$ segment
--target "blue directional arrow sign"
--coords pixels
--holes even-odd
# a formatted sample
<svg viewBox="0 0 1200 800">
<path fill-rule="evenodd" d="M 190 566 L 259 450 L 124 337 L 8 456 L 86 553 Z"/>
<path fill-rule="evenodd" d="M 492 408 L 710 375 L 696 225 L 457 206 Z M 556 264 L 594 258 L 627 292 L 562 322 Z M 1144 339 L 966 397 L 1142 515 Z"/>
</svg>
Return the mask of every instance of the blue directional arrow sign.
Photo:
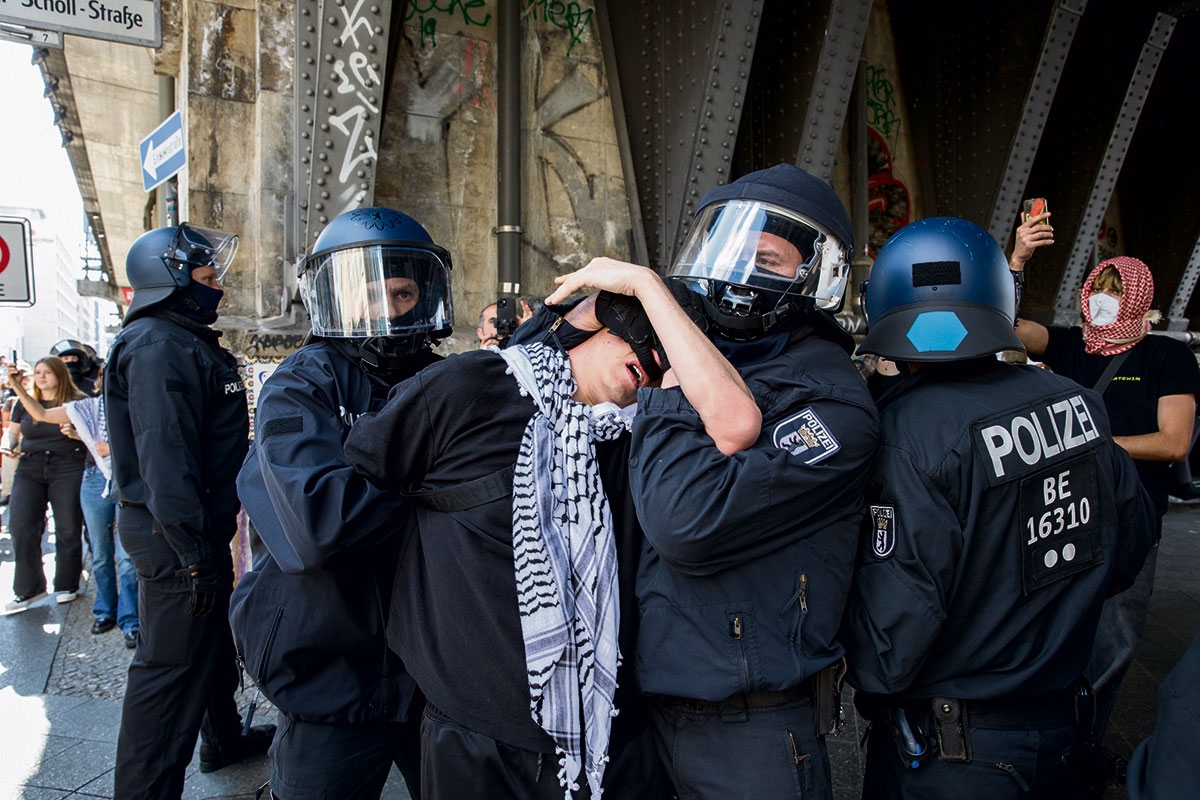
<svg viewBox="0 0 1200 800">
<path fill-rule="evenodd" d="M 141 141 L 139 148 L 144 190 L 149 192 L 170 178 L 186 165 L 187 157 L 182 126 L 181 112 L 177 110 L 157 127 L 151 134 Z"/>
</svg>

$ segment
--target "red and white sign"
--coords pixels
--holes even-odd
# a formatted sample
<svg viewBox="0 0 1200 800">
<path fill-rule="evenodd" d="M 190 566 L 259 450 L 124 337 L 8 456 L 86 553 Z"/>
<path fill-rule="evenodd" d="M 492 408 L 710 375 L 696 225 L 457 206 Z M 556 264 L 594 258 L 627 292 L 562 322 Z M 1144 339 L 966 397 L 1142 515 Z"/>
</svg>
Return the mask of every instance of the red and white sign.
<svg viewBox="0 0 1200 800">
<path fill-rule="evenodd" d="M 122 298 L 125 305 L 127 308 L 132 301 L 134 290 L 132 287 L 121 287 Z"/>
<path fill-rule="evenodd" d="M 35 302 L 33 281 L 31 244 L 32 240 L 30 223 L 27 219 L 14 217 L 0 217 L 0 305 L 9 305 L 32 306 Z"/>
</svg>

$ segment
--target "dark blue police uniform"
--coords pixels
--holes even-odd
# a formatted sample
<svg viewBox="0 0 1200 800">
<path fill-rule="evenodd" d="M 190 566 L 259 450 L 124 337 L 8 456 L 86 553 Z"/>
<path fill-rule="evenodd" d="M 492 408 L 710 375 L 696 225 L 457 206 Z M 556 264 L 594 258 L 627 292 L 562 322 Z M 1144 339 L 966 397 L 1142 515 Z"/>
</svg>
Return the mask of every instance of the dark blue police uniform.
<svg viewBox="0 0 1200 800">
<path fill-rule="evenodd" d="M 394 762 L 401 769 L 413 797 L 419 796 L 419 695 L 401 660 L 388 647 L 385 631 L 399 549 L 408 513 L 403 497 L 378 490 L 343 460 L 343 442 L 359 416 L 383 408 L 390 385 L 363 369 L 355 342 L 318 339 L 287 358 L 265 384 L 259 399 L 255 442 L 237 479 L 241 499 L 268 551 L 241 580 L 233 596 L 231 614 L 235 641 L 249 673 L 286 718 L 272 748 L 271 792 L 279 798 L 378 798 Z M 405 359 L 410 375 L 442 359 L 425 349 Z"/>
<path fill-rule="evenodd" d="M 823 317 L 813 313 L 792 330 L 741 343 L 715 338 L 754 396 L 763 414 L 761 437 L 751 449 L 726 457 L 715 448 L 699 417 L 676 388 L 641 390 L 634 426 L 629 480 L 647 540 L 637 582 L 641 618 L 637 662 L 638 682 L 651 697 L 658 739 L 680 797 L 822 797 L 831 793 L 828 760 L 813 708 L 813 678 L 843 657 L 835 637 L 852 573 L 868 469 L 878 441 L 879 421 L 865 383 L 847 356 L 848 338 Z"/>
<path fill-rule="evenodd" d="M 989 355 L 972 360 L 928 364 L 880 399 L 883 443 L 868 491 L 869 515 L 842 634 L 857 706 L 871 722 L 863 796 L 869 798 L 1068 797 L 1074 792 L 1069 755 L 1076 746 L 1077 680 L 1084 671 L 1105 594 L 1132 583 L 1153 541 L 1152 507 L 1128 455 L 1113 443 L 1104 404 L 1094 392 L 1037 367 L 1008 365 Z"/>
<path fill-rule="evenodd" d="M 248 447 L 248 417 L 244 386 L 233 356 L 218 344 L 220 333 L 160 307 L 128 321 L 110 350 L 105 399 L 114 481 L 119 502 L 118 533 L 138 572 L 140 632 L 125 694 L 116 763 L 115 797 L 179 797 L 203 718 L 208 740 L 223 744 L 235 741 L 242 726 L 233 697 L 239 676 L 226 612 L 233 574 L 229 544 L 236 531 L 239 506 L 233 479 Z M 189 616 L 190 580 L 178 570 L 210 559 L 228 580 L 208 617 Z"/>
</svg>

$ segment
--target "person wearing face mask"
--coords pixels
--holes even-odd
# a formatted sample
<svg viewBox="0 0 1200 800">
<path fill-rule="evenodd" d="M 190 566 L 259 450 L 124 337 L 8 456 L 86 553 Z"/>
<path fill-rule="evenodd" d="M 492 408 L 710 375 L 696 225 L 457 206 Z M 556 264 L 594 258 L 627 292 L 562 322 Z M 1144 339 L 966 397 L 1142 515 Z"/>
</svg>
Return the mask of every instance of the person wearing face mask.
<svg viewBox="0 0 1200 800">
<path fill-rule="evenodd" d="M 1079 327 L 1045 326 L 1020 317 L 1014 330 L 1030 354 L 1055 371 L 1101 393 L 1111 422 L 1114 441 L 1131 454 L 1141 481 L 1153 501 L 1156 513 L 1155 542 L 1161 536 L 1162 518 L 1168 508 L 1169 462 L 1187 459 L 1200 387 L 1200 366 L 1186 345 L 1168 337 L 1147 335 L 1160 314 L 1150 309 L 1154 293 L 1153 277 L 1148 266 L 1139 259 L 1121 256 L 1099 263 L 1086 278 L 1080 295 L 1083 324 Z M 1096 742 L 1102 741 L 1121 680 L 1127 670 L 1144 629 L 1157 558 L 1157 546 L 1151 552 L 1133 587 L 1106 602 L 1087 674 L 1096 689 L 1097 704 L 1094 731 Z M 1019 284 L 1025 265 L 1037 248 L 1054 243 L 1048 213 L 1032 217 L 1019 227 L 1009 265 Z"/>
<path fill-rule="evenodd" d="M 135 292 L 109 356 L 104 392 L 121 542 L 137 568 L 140 629 L 128 677 L 116 754 L 114 798 L 178 798 L 200 733 L 200 771 L 207 773 L 268 749 L 275 726 L 252 727 L 245 736 L 234 698 L 239 672 L 227 613 L 234 575 L 230 547 L 240 506 L 235 480 L 248 448 L 248 414 L 244 385 L 233 355 L 218 344 L 221 333 L 211 328 L 223 294 L 219 280 L 236 252 L 237 236 L 184 223 L 145 232 L 129 247 L 125 270 Z"/>
</svg>

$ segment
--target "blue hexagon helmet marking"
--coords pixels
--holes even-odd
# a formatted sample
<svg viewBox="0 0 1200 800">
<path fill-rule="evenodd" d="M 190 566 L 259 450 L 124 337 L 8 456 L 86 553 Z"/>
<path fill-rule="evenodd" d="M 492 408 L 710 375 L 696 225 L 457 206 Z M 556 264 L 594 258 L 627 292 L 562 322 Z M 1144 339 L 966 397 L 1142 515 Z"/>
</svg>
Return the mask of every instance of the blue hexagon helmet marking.
<svg viewBox="0 0 1200 800">
<path fill-rule="evenodd" d="M 951 311 L 931 311 L 921 313 L 913 322 L 905 336 L 918 352 L 945 351 L 955 351 L 966 337 L 968 332 L 955 313 Z"/>
</svg>

